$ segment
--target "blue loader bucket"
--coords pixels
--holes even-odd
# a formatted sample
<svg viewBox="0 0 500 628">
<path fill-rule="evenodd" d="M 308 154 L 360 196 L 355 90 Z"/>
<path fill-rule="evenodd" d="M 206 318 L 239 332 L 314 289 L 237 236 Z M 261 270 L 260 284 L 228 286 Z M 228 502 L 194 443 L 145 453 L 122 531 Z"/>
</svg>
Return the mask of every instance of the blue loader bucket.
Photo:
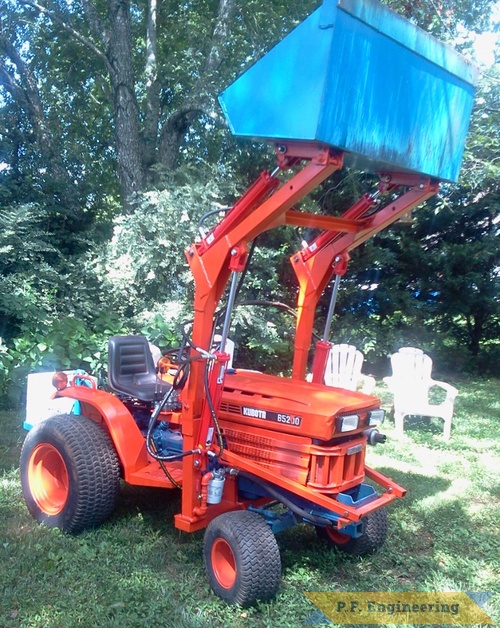
<svg viewBox="0 0 500 628">
<path fill-rule="evenodd" d="M 345 151 L 345 163 L 356 168 L 375 171 L 409 171 L 452 182 L 457 180 L 462 159 L 478 74 L 476 67 L 451 48 L 434 38 L 375 0 L 325 0 L 319 8 L 221 94 L 219 100 L 231 130 L 237 136 L 268 141 L 313 141 Z"/>
</svg>

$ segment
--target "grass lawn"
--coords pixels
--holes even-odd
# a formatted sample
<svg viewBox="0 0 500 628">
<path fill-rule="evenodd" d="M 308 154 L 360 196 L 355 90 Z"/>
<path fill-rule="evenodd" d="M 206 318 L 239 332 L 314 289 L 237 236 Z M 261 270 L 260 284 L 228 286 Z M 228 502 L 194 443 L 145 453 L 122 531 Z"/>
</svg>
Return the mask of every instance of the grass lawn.
<svg viewBox="0 0 500 628">
<path fill-rule="evenodd" d="M 100 528 L 73 537 L 38 525 L 27 512 L 22 495 L 17 464 L 23 435 L 21 413 L 0 412 L 0 627 L 127 627 L 158 626 L 191 628 L 240 626 L 295 627 L 314 624 L 316 607 L 302 594 L 306 591 L 466 591 L 495 593 L 483 609 L 495 620 L 500 620 L 500 490 L 498 480 L 500 465 L 499 429 L 500 407 L 499 380 L 452 381 L 460 390 L 449 444 L 442 439 L 442 421 L 408 421 L 404 437 L 397 438 L 391 421 L 386 422 L 387 443 L 370 449 L 367 462 L 408 489 L 408 497 L 389 506 L 389 532 L 386 544 L 378 553 L 361 559 L 334 552 L 318 541 L 312 526 L 299 526 L 278 535 L 283 567 L 282 583 L 276 600 L 247 609 L 227 606 L 209 590 L 202 561 L 202 532 L 186 536 L 173 527 L 173 516 L 180 506 L 180 493 L 123 487 L 120 503 L 112 518 Z M 378 391 L 388 408 L 389 397 L 382 387 Z"/>
</svg>

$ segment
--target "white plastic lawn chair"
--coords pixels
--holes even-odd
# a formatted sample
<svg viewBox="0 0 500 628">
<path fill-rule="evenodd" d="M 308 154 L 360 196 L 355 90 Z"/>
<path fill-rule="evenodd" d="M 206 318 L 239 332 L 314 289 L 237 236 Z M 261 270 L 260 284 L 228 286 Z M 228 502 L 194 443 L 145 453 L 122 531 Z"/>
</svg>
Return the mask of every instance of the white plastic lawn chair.
<svg viewBox="0 0 500 628">
<path fill-rule="evenodd" d="M 346 344 L 332 345 L 329 353 L 325 369 L 325 375 L 324 380 L 326 385 L 352 390 L 360 390 L 369 395 L 375 387 L 375 380 L 373 377 L 364 375 L 361 373 L 364 357 L 361 351 L 357 350 L 355 346 Z"/>
<path fill-rule="evenodd" d="M 451 434 L 451 426 L 455 399 L 459 391 L 454 387 L 444 382 L 432 379 L 432 359 L 420 349 L 405 346 L 391 356 L 391 363 L 393 375 L 384 379 L 394 397 L 394 417 L 396 430 L 399 434 L 404 434 L 404 417 L 413 415 L 418 416 L 438 417 L 444 419 L 444 439 L 449 441 Z M 434 387 L 438 387 L 445 391 L 446 395 L 444 400 L 440 403 L 430 403 L 429 392 Z"/>
<path fill-rule="evenodd" d="M 159 347 L 151 343 L 149 343 L 149 347 L 152 355 L 155 366 L 159 363 L 158 362 L 162 356 L 162 353 Z"/>
</svg>

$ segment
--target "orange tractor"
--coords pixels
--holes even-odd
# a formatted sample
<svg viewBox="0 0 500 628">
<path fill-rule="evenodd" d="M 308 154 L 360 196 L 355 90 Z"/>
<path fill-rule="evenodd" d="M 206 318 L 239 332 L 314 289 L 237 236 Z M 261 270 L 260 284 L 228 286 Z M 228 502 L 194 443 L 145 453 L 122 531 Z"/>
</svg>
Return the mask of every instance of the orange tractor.
<svg viewBox="0 0 500 628">
<path fill-rule="evenodd" d="M 194 318 L 179 350 L 170 351 L 155 364 L 147 339 L 140 336 L 111 337 L 108 358 L 109 390 L 100 389 L 89 375 L 54 374 L 55 398 L 74 401 L 71 412 L 52 415 L 28 432 L 21 454 L 21 481 L 29 511 L 38 521 L 75 533 L 103 522 L 113 510 L 121 479 L 136 486 L 182 489 L 181 511 L 175 516 L 175 527 L 187 533 L 205 528 L 204 557 L 209 583 L 217 595 L 231 603 L 247 604 L 274 596 L 279 586 L 281 569 L 275 534 L 297 524 L 311 524 L 329 544 L 356 555 L 370 552 L 383 545 L 387 531 L 386 505 L 405 494 L 405 489 L 365 464 L 366 447 L 386 440 L 378 429 L 385 417 L 377 397 L 324 385 L 324 374 L 330 348 L 329 336 L 339 279 L 345 273 L 350 251 L 438 192 L 439 180 L 452 180 L 457 176 L 473 95 L 469 66 L 449 50 L 374 1 L 340 1 L 337 6 L 328 1 L 221 95 L 221 105 L 235 135 L 265 138 L 275 143 L 277 165 L 273 173 L 263 172 L 220 221 L 185 251 L 195 281 Z M 284 225 L 310 229 L 319 234 L 289 258 L 299 284 L 292 377 L 285 377 L 233 367 L 228 340 L 239 283 L 249 260 L 249 246 L 262 232 Z M 338 217 L 303 212 L 296 207 L 300 200 L 346 162 L 358 164 L 379 174 L 378 186 Z M 332 297 L 323 335 L 309 361 L 315 313 L 319 299 L 334 279 Z M 383 97 L 370 92 L 375 62 L 377 71 L 395 72 Z M 463 114 L 459 121 L 447 117 L 450 108 Z M 417 78 L 407 76 L 412 64 L 420 70 Z M 224 295 L 226 304 L 220 316 L 217 308 Z M 366 45 L 355 47 L 346 44 L 353 39 Z"/>
</svg>

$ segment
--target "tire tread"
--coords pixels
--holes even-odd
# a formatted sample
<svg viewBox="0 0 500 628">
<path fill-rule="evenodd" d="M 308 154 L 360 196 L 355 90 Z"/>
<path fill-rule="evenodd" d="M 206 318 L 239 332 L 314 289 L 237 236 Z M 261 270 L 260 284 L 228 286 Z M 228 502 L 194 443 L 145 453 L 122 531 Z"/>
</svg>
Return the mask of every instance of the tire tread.
<svg viewBox="0 0 500 628">
<path fill-rule="evenodd" d="M 382 547 L 386 539 L 388 526 L 387 521 L 387 510 L 383 507 L 368 514 L 362 519 L 365 527 L 363 535 L 357 538 L 351 538 L 345 543 L 339 544 L 329 537 L 328 532 L 323 528 L 317 528 L 318 536 L 332 546 L 343 552 L 357 556 L 363 556 L 372 553 Z"/>
<path fill-rule="evenodd" d="M 210 523 L 205 534 L 205 547 L 204 552 L 205 564 L 209 581 L 214 591 L 226 601 L 244 606 L 250 605 L 257 600 L 268 600 L 274 597 L 279 587 L 281 576 L 281 562 L 279 550 L 275 537 L 269 526 L 260 515 L 246 511 L 232 511 L 219 516 Z M 210 565 L 210 552 L 213 541 L 218 537 L 222 537 L 231 544 L 237 560 L 238 575 L 236 584 L 229 592 L 220 587 Z"/>
<path fill-rule="evenodd" d="M 34 517 L 52 527 L 58 527 L 68 532 L 77 533 L 85 529 L 95 527 L 104 521 L 114 509 L 119 490 L 120 472 L 119 461 L 110 437 L 104 429 L 89 418 L 79 415 L 57 415 L 42 422 L 29 432 L 22 447 L 20 462 L 22 487 L 29 510 Z M 27 471 L 27 467 L 31 453 L 38 444 L 45 441 L 57 447 L 65 460 L 67 466 L 71 468 L 70 475 L 74 480 L 70 485 L 70 494 L 67 505 L 59 516 L 51 517 L 40 511 L 32 496 Z"/>
</svg>

